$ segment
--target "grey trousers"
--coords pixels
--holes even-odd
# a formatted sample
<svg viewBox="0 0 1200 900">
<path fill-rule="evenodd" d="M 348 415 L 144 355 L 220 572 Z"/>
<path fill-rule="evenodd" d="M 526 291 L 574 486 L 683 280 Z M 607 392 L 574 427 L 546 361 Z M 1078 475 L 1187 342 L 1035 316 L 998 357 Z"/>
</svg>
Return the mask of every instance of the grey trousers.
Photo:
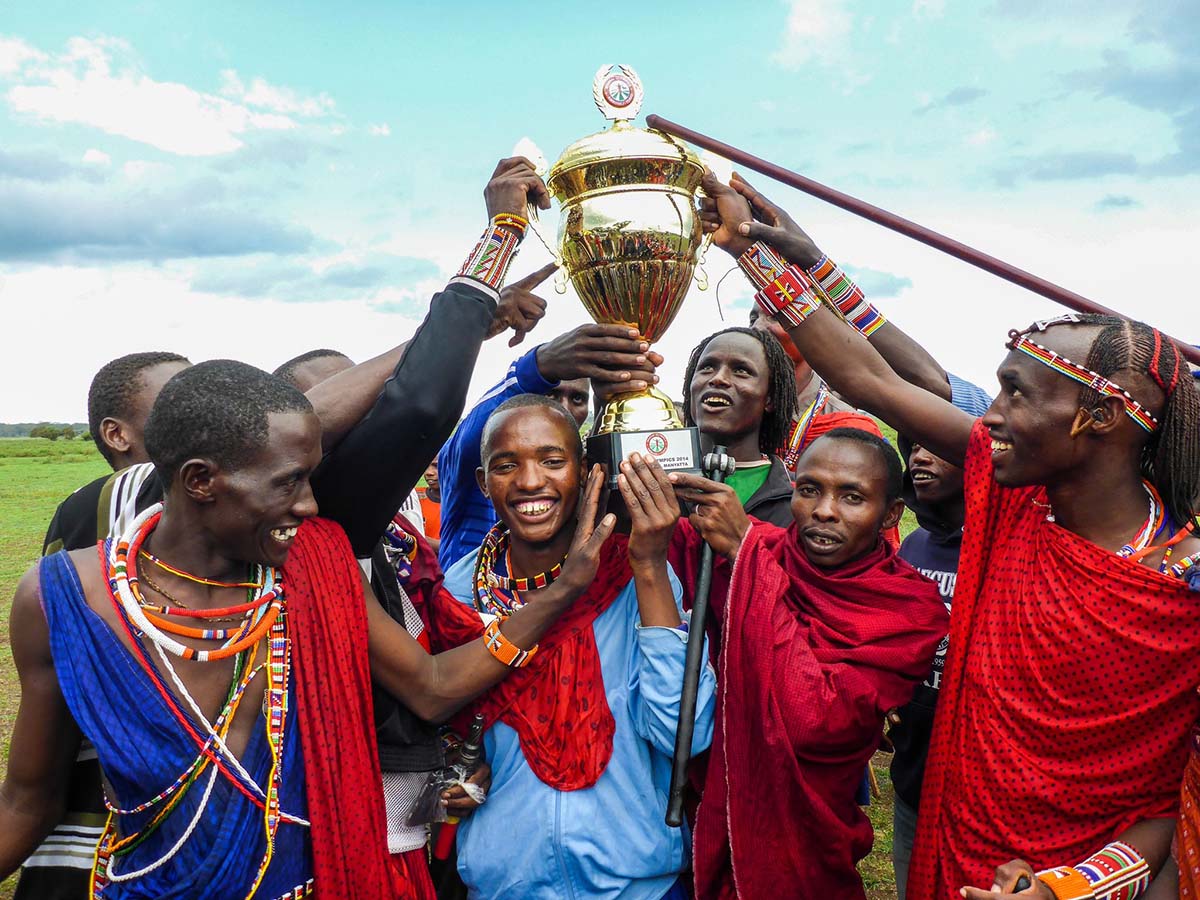
<svg viewBox="0 0 1200 900">
<path fill-rule="evenodd" d="M 916 829 L 917 811 L 895 796 L 893 819 L 894 826 L 892 855 L 898 900 L 905 900 L 908 875 Z"/>
</svg>

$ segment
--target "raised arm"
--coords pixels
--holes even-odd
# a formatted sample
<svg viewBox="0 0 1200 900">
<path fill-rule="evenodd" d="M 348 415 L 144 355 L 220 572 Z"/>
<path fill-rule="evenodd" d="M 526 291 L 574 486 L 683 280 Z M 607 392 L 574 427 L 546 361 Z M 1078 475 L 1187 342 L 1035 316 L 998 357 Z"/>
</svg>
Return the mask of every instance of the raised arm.
<svg viewBox="0 0 1200 900">
<path fill-rule="evenodd" d="M 738 259 L 751 250 L 756 272 L 759 306 L 768 314 L 775 315 L 807 361 L 834 390 L 855 406 L 869 411 L 947 460 L 960 465 L 964 458 L 973 418 L 949 404 L 950 388 L 944 372 L 926 353 L 927 364 L 911 348 L 895 352 L 905 366 L 919 370 L 915 377 L 928 387 L 912 384 L 893 370 L 870 340 L 817 300 L 810 283 L 827 273 L 809 273 L 785 253 L 803 253 L 809 255 L 816 249 L 801 250 L 803 244 L 778 216 L 772 224 L 753 221 L 753 212 L 745 195 L 708 173 L 703 185 L 711 202 L 701 215 L 716 244 Z M 859 328 L 870 334 L 872 322 L 859 321 Z M 852 307 L 847 318 L 854 318 L 857 310 Z"/>
<path fill-rule="evenodd" d="M 545 304 L 528 291 L 529 277 L 515 284 L 497 308 L 507 264 L 491 268 L 477 262 L 478 246 L 461 273 L 433 298 L 427 317 L 407 344 L 339 374 L 313 388 L 309 394 L 326 430 L 338 427 L 357 413 L 354 426 L 326 455 L 313 477 L 313 487 L 322 515 L 338 522 L 345 530 L 357 556 L 366 556 L 455 426 L 462 409 L 483 340 L 511 325 L 521 337 L 541 316 Z M 488 210 L 493 219 L 524 210 L 527 202 L 549 205 L 544 185 L 524 159 L 502 160 L 484 192 Z M 516 238 L 501 227 L 498 238 L 512 241 L 502 258 L 510 262 L 515 256 Z M 554 269 L 548 266 L 530 278 L 543 279 Z M 498 233 L 491 224 L 479 246 Z"/>
<path fill-rule="evenodd" d="M 616 518 L 609 513 L 595 525 L 600 493 L 604 480 L 600 466 L 595 466 L 589 475 L 576 533 L 560 576 L 551 585 L 536 592 L 536 602 L 530 602 L 502 622 L 499 642 L 485 637 L 433 656 L 426 653 L 404 628 L 389 617 L 375 599 L 365 579 L 372 674 L 384 688 L 417 715 L 430 721 L 443 721 L 483 691 L 505 678 L 513 662 L 500 662 L 507 648 L 529 652 L 557 619 L 588 587 L 597 572 L 601 547 L 612 531 Z M 496 654 L 488 649 L 489 642 L 502 644 Z"/>
<path fill-rule="evenodd" d="M 41 608 L 37 566 L 32 567 L 21 579 L 14 598 L 10 620 L 11 645 L 22 694 L 9 749 L 7 774 L 0 788 L 0 881 L 16 870 L 60 821 L 65 810 L 66 786 L 82 739 L 61 693 L 51 654 L 48 627 Z"/>
</svg>

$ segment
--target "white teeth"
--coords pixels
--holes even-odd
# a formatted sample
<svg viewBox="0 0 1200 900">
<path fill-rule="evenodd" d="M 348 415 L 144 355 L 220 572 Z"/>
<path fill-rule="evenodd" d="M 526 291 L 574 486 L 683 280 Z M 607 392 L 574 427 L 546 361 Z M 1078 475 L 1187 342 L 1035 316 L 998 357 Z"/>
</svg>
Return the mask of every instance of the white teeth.
<svg viewBox="0 0 1200 900">
<path fill-rule="evenodd" d="M 922 482 L 926 481 L 931 480 L 933 476 L 928 473 L 921 472 L 915 473 L 912 477 L 914 482 Z"/>
<path fill-rule="evenodd" d="M 528 515 L 538 515 L 546 512 L 551 508 L 551 504 L 546 502 L 538 502 L 534 503 L 519 503 L 516 507 L 521 514 Z"/>
<path fill-rule="evenodd" d="M 1012 449 L 1012 444 L 994 439 L 991 439 L 991 448 L 992 452 L 998 452 L 1007 451 Z"/>
<path fill-rule="evenodd" d="M 704 405 L 729 407 L 731 404 L 729 400 L 723 397 L 718 397 L 714 396 L 705 398 L 701 401 Z"/>
<path fill-rule="evenodd" d="M 286 543 L 296 536 L 298 529 L 295 527 L 277 528 L 271 530 L 271 536 L 276 540 L 282 543 Z"/>
</svg>

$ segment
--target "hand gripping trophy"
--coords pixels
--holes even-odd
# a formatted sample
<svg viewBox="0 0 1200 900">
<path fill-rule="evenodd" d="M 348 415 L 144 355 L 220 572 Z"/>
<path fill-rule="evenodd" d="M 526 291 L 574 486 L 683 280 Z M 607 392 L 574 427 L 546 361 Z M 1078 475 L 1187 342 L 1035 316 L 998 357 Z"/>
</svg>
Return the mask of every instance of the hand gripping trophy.
<svg viewBox="0 0 1200 900">
<path fill-rule="evenodd" d="M 602 66 L 594 78 L 593 93 L 597 107 L 613 124 L 608 129 L 576 141 L 566 149 L 548 173 L 547 186 L 561 206 L 557 253 L 588 314 L 598 323 L 634 326 L 650 344 L 661 338 L 676 317 L 691 282 L 702 243 L 702 230 L 695 199 L 705 169 L 694 151 L 665 132 L 637 128 L 630 123 L 640 110 L 644 91 L 637 75 L 630 66 Z M 652 455 L 667 470 L 700 470 L 700 449 L 697 429 L 684 427 L 669 397 L 655 388 L 615 395 L 599 413 L 587 442 L 587 459 L 605 466 L 611 486 L 615 487 L 618 463 L 634 452 Z"/>
</svg>

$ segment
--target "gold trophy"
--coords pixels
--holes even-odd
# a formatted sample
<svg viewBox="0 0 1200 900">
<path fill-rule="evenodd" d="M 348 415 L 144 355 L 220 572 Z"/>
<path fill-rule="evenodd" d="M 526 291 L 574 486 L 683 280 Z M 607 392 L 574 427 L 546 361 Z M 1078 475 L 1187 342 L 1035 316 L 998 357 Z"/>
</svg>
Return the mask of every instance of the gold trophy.
<svg viewBox="0 0 1200 900">
<path fill-rule="evenodd" d="M 702 243 L 702 230 L 695 199 L 705 170 L 697 154 L 679 140 L 663 132 L 635 127 L 631 122 L 638 113 L 644 96 L 641 82 L 631 66 L 602 66 L 592 83 L 595 103 L 612 126 L 575 142 L 564 151 L 547 176 L 547 186 L 561 206 L 557 255 L 589 315 L 598 323 L 629 325 L 651 343 L 662 337 L 678 313 L 691 282 Z M 635 451 L 655 457 L 664 469 L 699 471 L 701 456 L 697 429 L 684 427 L 669 397 L 654 387 L 615 395 L 598 413 L 586 446 L 589 462 L 603 464 L 614 488 L 618 463 Z"/>
</svg>

